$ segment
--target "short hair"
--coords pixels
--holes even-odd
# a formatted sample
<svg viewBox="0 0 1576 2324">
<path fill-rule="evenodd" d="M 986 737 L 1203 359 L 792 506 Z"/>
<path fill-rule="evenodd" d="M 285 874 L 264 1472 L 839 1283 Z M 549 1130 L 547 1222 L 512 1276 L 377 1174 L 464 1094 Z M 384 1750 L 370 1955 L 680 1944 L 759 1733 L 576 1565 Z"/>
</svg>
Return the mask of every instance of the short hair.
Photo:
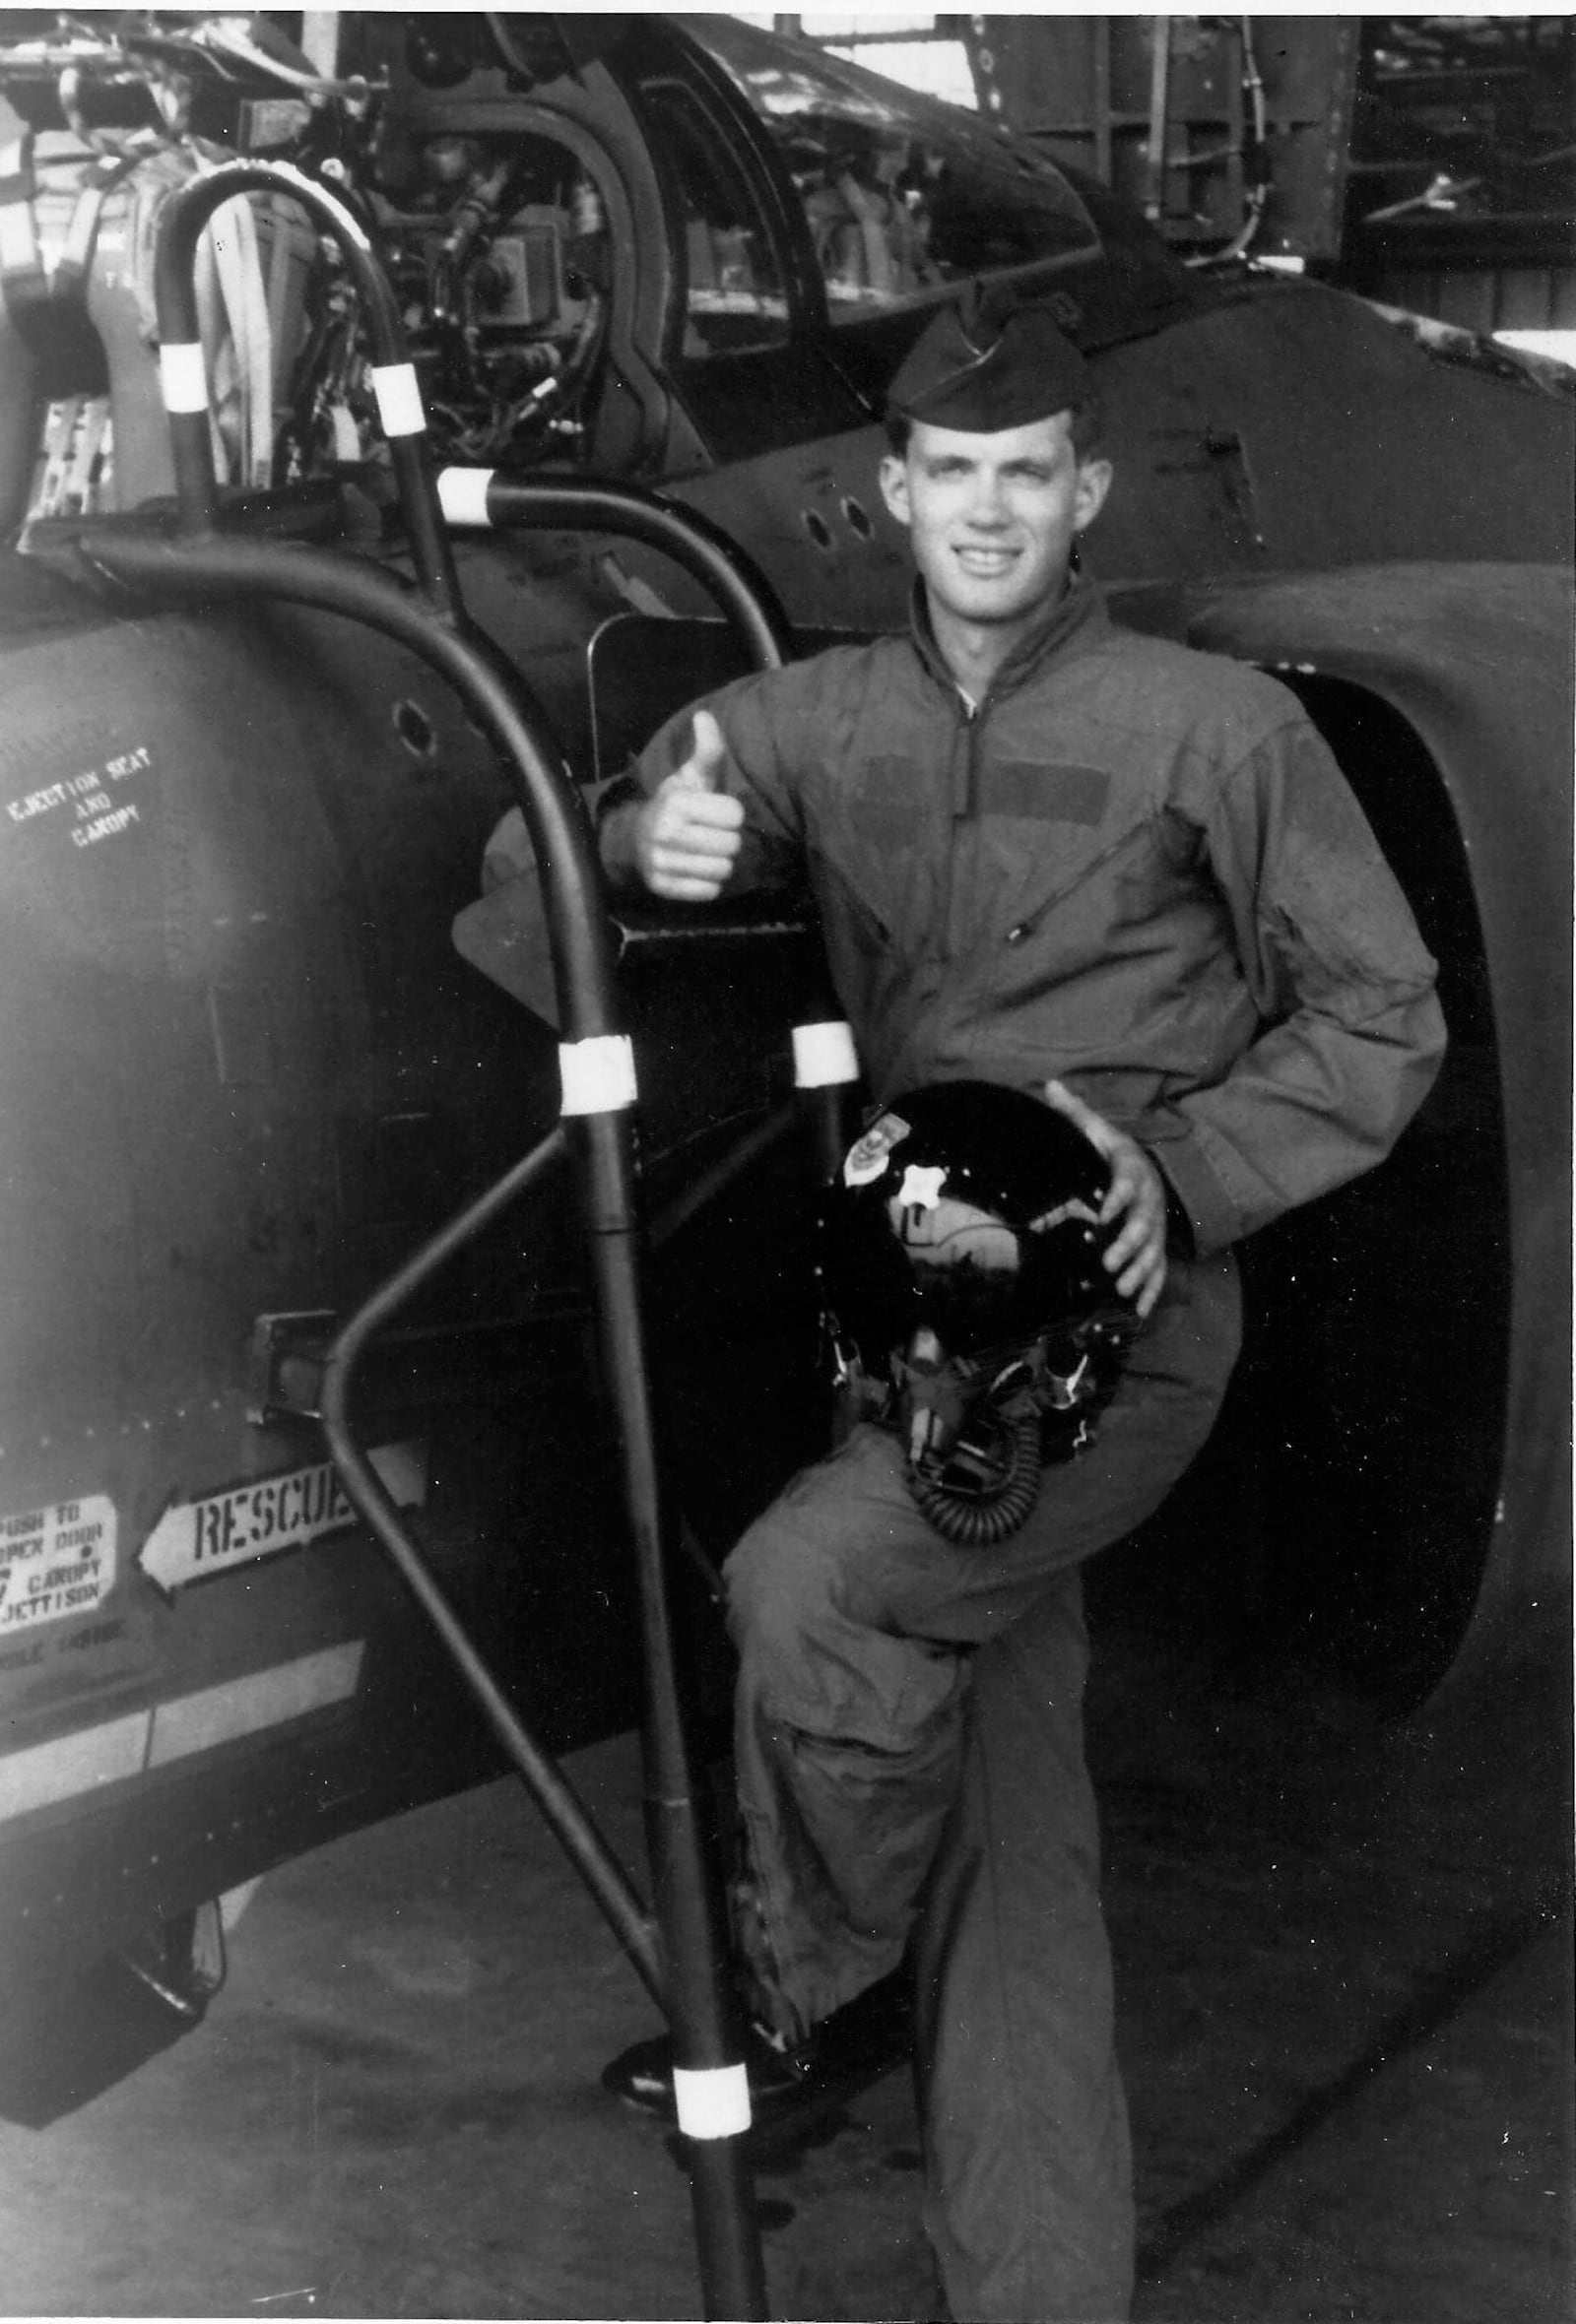
<svg viewBox="0 0 1576 2324">
<path fill-rule="evenodd" d="M 1091 391 L 1070 407 L 1070 431 L 1074 451 L 1081 462 L 1093 457 L 1101 447 L 1104 429 L 1104 416 L 1100 397 Z M 888 411 L 886 418 L 886 428 L 890 450 L 898 459 L 906 455 L 915 420 L 906 414 Z"/>
</svg>

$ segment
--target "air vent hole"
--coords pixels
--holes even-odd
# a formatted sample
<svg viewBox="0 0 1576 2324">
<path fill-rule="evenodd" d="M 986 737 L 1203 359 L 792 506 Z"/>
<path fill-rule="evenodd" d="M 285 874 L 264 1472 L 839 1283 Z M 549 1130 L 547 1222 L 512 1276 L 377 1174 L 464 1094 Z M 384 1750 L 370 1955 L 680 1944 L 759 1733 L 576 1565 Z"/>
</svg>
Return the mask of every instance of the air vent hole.
<svg viewBox="0 0 1576 2324">
<path fill-rule="evenodd" d="M 396 704 L 392 714 L 393 724 L 400 741 L 414 757 L 424 759 L 431 757 L 436 749 L 436 735 L 431 721 L 418 703 L 407 698 Z"/>
</svg>

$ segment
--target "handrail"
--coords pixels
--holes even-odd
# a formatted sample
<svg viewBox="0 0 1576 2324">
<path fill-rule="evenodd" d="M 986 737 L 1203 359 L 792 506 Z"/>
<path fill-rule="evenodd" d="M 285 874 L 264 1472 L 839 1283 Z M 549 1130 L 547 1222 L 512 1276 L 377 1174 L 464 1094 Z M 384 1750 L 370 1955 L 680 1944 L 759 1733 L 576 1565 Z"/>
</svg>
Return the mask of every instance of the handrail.
<svg viewBox="0 0 1576 2324">
<path fill-rule="evenodd" d="M 421 393 L 406 349 L 398 304 L 369 234 L 351 204 L 290 162 L 234 160 L 184 184 L 171 195 L 161 218 L 155 269 L 155 301 L 161 348 L 161 382 L 171 434 L 179 524 L 183 534 L 196 539 L 213 533 L 219 520 L 219 495 L 213 461 L 206 365 L 199 331 L 194 260 L 200 236 L 217 209 L 246 191 L 276 192 L 302 206 L 337 242 L 354 281 L 371 346 L 373 382 L 421 593 L 444 619 L 462 625 L 467 619 L 433 479 Z"/>
<path fill-rule="evenodd" d="M 493 470 L 448 467 L 438 473 L 436 488 L 442 512 L 452 527 L 504 531 L 596 527 L 653 546 L 690 573 L 716 600 L 758 668 L 779 668 L 789 659 L 793 644 L 792 626 L 768 579 L 743 548 L 701 512 L 678 506 L 648 488 L 599 479 L 548 480 L 508 478 Z"/>
</svg>

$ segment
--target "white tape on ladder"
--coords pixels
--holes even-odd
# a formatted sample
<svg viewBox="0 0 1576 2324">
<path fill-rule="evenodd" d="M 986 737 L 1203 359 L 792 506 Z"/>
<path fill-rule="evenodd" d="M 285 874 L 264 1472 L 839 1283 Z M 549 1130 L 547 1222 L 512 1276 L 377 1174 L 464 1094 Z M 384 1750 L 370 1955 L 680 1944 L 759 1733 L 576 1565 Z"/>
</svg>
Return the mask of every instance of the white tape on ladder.
<svg viewBox="0 0 1576 2324">
<path fill-rule="evenodd" d="M 32 160 L 33 138 L 32 130 L 0 150 L 0 277 L 42 276 L 46 270 L 38 242 L 34 213 L 36 188 Z"/>
<path fill-rule="evenodd" d="M 415 366 L 410 362 L 370 367 L 383 431 L 389 438 L 425 434 L 427 422 Z"/>
<path fill-rule="evenodd" d="M 794 1026 L 792 1034 L 796 1086 L 805 1089 L 851 1083 L 859 1078 L 859 1065 L 853 1036 L 848 1022 L 839 1020 Z"/>
<path fill-rule="evenodd" d="M 683 2135 L 696 2139 L 714 2139 L 739 2135 L 748 2130 L 753 2122 L 747 2070 L 743 2064 L 705 2070 L 674 2068 L 674 2086 L 678 2127 Z"/>
<path fill-rule="evenodd" d="M 200 343 L 165 343 L 160 349 L 160 378 L 164 410 L 170 415 L 206 412 L 209 407 L 207 376 L 203 348 Z"/>
<path fill-rule="evenodd" d="M 488 491 L 496 471 L 491 469 L 445 468 L 438 476 L 437 486 L 440 505 L 445 522 L 453 526 L 488 527 L 491 523 L 487 505 Z"/>
<path fill-rule="evenodd" d="M 14 201 L 0 204 L 0 273 L 8 275 L 14 272 L 30 270 L 38 262 L 38 250 L 31 211 L 26 204 Z"/>
<path fill-rule="evenodd" d="M 625 1035 L 605 1035 L 558 1046 L 562 1094 L 561 1113 L 570 1116 L 618 1111 L 633 1105 L 638 1097 L 632 1044 Z"/>
</svg>

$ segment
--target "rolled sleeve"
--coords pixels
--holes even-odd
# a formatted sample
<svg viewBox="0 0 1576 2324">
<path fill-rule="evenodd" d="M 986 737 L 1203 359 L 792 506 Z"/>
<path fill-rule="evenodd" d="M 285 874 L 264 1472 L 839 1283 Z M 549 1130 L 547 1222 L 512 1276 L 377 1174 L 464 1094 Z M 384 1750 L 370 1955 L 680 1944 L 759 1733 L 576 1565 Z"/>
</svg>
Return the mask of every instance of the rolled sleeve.
<svg viewBox="0 0 1576 2324">
<path fill-rule="evenodd" d="M 1201 1254 L 1216 1250 L 1381 1162 L 1428 1093 L 1445 1051 L 1446 1030 L 1435 993 L 1436 964 L 1422 942 L 1409 905 L 1334 757 L 1312 728 L 1299 720 L 1263 743 L 1218 788 L 1206 826 L 1210 860 L 1232 918 L 1239 954 L 1264 1029 L 1220 1082 L 1181 1099 L 1158 1159 L 1188 1212 Z"/>
</svg>

